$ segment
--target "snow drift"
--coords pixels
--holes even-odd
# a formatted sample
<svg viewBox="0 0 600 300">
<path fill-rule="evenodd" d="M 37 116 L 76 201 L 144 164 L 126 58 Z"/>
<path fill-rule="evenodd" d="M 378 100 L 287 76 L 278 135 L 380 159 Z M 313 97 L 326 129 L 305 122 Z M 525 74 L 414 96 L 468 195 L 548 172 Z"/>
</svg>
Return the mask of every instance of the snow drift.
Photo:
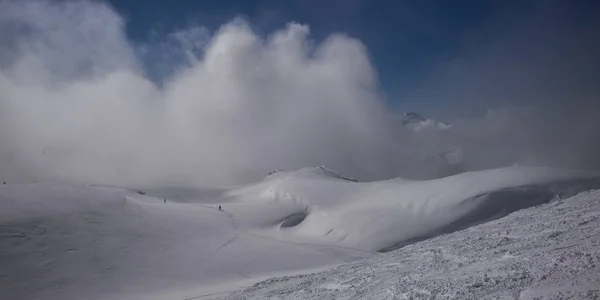
<svg viewBox="0 0 600 300">
<path fill-rule="evenodd" d="M 45 299 L 136 299 L 188 297 L 196 296 L 220 285 L 230 289 L 276 274 L 333 266 L 393 249 L 416 240 L 459 229 L 505 215 L 514 210 L 568 196 L 578 191 L 600 186 L 599 176 L 585 172 L 535 168 L 512 167 L 469 173 L 431 181 L 412 181 L 400 179 L 365 183 L 355 182 L 329 168 L 309 168 L 294 172 L 278 172 L 255 184 L 220 190 L 153 189 L 140 191 L 114 187 L 37 184 L 0 186 L 0 265 L 0 293 L 10 298 Z M 217 210 L 219 204 L 225 211 Z"/>
</svg>

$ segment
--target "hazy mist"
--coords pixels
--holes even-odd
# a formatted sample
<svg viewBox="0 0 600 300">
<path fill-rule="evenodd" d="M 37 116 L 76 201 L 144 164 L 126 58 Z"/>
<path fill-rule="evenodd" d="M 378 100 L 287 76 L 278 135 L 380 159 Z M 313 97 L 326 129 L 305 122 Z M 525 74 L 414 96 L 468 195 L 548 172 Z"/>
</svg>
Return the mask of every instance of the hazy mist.
<svg viewBox="0 0 600 300">
<path fill-rule="evenodd" d="M 463 97 L 480 104 L 498 88 L 506 98 L 548 98 L 543 101 L 525 102 L 489 110 L 485 116 L 453 120 L 454 126 L 447 130 L 433 128 L 417 131 L 399 125 L 396 114 L 388 109 L 366 48 L 360 41 L 341 34 L 331 36 L 320 44 L 311 39 L 308 26 L 292 23 L 265 38 L 255 34 L 248 23 L 235 19 L 212 34 L 202 28 L 186 28 L 155 44 L 136 45 L 127 40 L 124 20 L 108 6 L 98 2 L 2 1 L 0 5 L 0 180 L 15 181 L 57 180 L 124 185 L 182 185 L 203 186 L 237 184 L 260 179 L 272 170 L 327 165 L 362 180 L 384 179 L 399 176 L 414 178 L 434 178 L 468 170 L 503 166 L 515 163 L 600 170 L 600 124 L 595 90 L 581 90 L 597 82 L 563 59 L 577 55 L 568 48 L 555 56 L 563 60 L 528 61 L 527 57 L 538 55 L 535 51 L 522 57 L 524 71 L 513 71 L 503 62 L 514 57 L 508 52 L 498 53 L 493 45 L 477 46 L 481 50 L 471 62 L 452 62 L 428 83 L 432 89 L 416 93 L 412 97 Z M 172 74 L 158 83 L 147 74 L 139 57 L 145 53 L 167 59 L 155 61 Z M 435 155 L 459 148 L 460 163 Z M 556 69 L 560 74 L 538 84 L 526 84 L 541 74 L 552 74 Z M 505 66 L 499 78 L 495 66 Z M 580 75 L 576 81 L 558 79 Z M 597 60 L 582 65 L 593 67 Z M 522 34 L 535 34 L 535 28 Z"/>
</svg>

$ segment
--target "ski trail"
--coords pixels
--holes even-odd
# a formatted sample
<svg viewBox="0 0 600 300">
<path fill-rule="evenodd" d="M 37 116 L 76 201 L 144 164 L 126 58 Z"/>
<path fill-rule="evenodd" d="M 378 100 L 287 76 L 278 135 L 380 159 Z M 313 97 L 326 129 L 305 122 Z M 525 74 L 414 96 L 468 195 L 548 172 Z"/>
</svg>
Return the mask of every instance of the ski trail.
<svg viewBox="0 0 600 300">
<path fill-rule="evenodd" d="M 232 243 L 239 238 L 241 234 L 269 241 L 283 244 L 300 246 L 312 251 L 316 251 L 322 254 L 339 261 L 342 263 L 347 263 L 349 262 L 320 250 L 319 247 L 326 249 L 338 249 L 349 250 L 367 254 L 371 257 L 375 255 L 380 256 L 384 254 L 380 253 L 367 251 L 350 247 L 330 245 L 326 245 L 314 243 L 308 243 L 280 240 L 275 238 L 264 236 L 244 230 L 235 217 L 233 213 L 223 210 L 219 210 L 219 211 L 224 213 L 228 220 L 228 222 L 236 234 L 236 236 L 225 242 L 214 252 L 217 253 Z M 226 292 L 211 293 L 186 298 L 183 300 L 200 299 L 226 294 L 232 291 L 224 291 Z M 210 205 L 195 203 L 194 205 L 216 210 L 219 209 Z M 241 272 L 235 272 L 239 275 L 244 278 L 253 280 L 257 279 L 245 274 Z"/>
<path fill-rule="evenodd" d="M 234 242 L 238 237 L 237 234 L 236 236 L 232 238 L 224 243 L 218 248 L 215 251 L 215 253 L 217 253 L 223 248 Z"/>
<path fill-rule="evenodd" d="M 250 236 L 262 239 L 276 242 L 291 245 L 296 245 L 315 250 L 314 248 L 309 248 L 312 246 L 335 249 L 349 250 L 371 255 L 376 256 L 382 255 L 382 253 L 377 252 L 373 252 L 361 249 L 351 247 L 335 245 L 331 245 L 315 243 L 309 243 L 280 240 L 275 238 L 264 236 L 251 232 L 242 229 L 235 217 L 233 213 L 228 212 L 224 210 L 219 210 L 224 213 L 228 219 L 231 226 L 236 232 L 244 234 Z M 205 204 L 195 203 L 194 205 L 205 207 L 211 209 L 218 210 L 218 208 Z M 219 250 L 234 241 L 230 240 L 220 247 Z M 332 256 L 328 255 L 333 258 Z"/>
</svg>

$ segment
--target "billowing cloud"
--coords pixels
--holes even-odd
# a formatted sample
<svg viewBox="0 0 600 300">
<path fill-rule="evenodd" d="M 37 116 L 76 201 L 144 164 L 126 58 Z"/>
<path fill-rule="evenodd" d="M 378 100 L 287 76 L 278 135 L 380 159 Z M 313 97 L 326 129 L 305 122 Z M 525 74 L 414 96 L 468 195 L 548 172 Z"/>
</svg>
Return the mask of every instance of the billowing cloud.
<svg viewBox="0 0 600 300">
<path fill-rule="evenodd" d="M 490 114 L 483 119 L 459 122 L 449 130 L 423 130 L 415 132 L 398 124 L 387 109 L 379 88 L 378 80 L 364 45 L 359 40 L 335 33 L 320 43 L 311 40 L 308 26 L 292 23 L 265 38 L 255 34 L 247 23 L 236 19 L 212 33 L 201 27 L 186 28 L 145 46 L 133 45 L 126 37 L 123 19 L 104 3 L 87 1 L 3 1 L 0 5 L 0 177 L 11 181 L 58 180 L 125 185 L 186 185 L 203 186 L 235 184 L 261 179 L 271 170 L 327 165 L 362 180 L 382 179 L 397 176 L 431 178 L 468 170 L 517 163 L 552 165 L 556 160 L 565 167 L 587 167 L 579 149 L 587 149 L 581 137 L 567 141 L 571 146 L 553 150 L 546 129 L 539 126 L 529 127 L 528 118 L 518 118 L 520 109 L 511 111 L 505 119 L 501 113 Z M 149 58 L 169 69 L 159 84 L 144 72 Z M 546 124 L 536 119 L 535 124 Z"/>
<path fill-rule="evenodd" d="M 183 50 L 191 59 L 158 87 L 143 74 L 130 44 L 125 38 L 123 21 L 107 6 L 94 2 L 3 2 L 0 16 L 3 50 L 10 53 L 2 63 L 0 82 L 2 113 L 2 151 L 5 177 L 26 173 L 36 178 L 136 184 L 156 183 L 215 184 L 235 183 L 260 178 L 273 169 L 303 167 L 309 165 L 326 164 L 370 177 L 392 172 L 384 158 L 391 155 L 385 145 L 390 139 L 384 104 L 378 95 L 377 80 L 363 45 L 359 41 L 340 35 L 333 35 L 314 48 L 310 47 L 308 27 L 292 23 L 265 40 L 254 34 L 245 22 L 235 21 L 225 25 L 208 40 L 201 55 Z M 173 34 L 185 48 L 202 48 L 193 41 L 203 29 L 187 29 Z"/>
</svg>

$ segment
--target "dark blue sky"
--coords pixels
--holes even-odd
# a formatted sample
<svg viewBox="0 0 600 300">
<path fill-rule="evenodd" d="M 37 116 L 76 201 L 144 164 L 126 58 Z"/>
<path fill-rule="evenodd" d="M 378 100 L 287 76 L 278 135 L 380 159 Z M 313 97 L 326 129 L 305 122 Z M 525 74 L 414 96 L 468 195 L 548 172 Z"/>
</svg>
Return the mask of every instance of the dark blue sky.
<svg viewBox="0 0 600 300">
<path fill-rule="evenodd" d="M 448 115 L 439 111 L 457 110 L 473 108 L 473 112 L 461 113 L 468 115 L 504 101 L 519 103 L 524 96 L 511 93 L 484 104 L 474 98 L 494 98 L 498 90 L 523 88 L 522 82 L 496 86 L 492 79 L 482 85 L 493 85 L 483 91 L 464 88 L 458 91 L 441 83 L 464 78 L 467 86 L 480 85 L 479 78 L 488 76 L 493 70 L 514 64 L 527 63 L 545 55 L 552 61 L 559 60 L 568 65 L 577 53 L 560 50 L 563 43 L 573 43 L 576 49 L 581 42 L 591 44 L 588 48 L 595 49 L 593 24 L 597 24 L 599 1 L 589 0 L 560 1 L 556 0 L 487 0 L 413 0 L 395 1 L 373 0 L 203 0 L 109 0 L 116 10 L 126 18 L 128 35 L 134 41 L 143 42 L 153 32 L 164 33 L 191 25 L 201 25 L 213 30 L 235 17 L 244 16 L 258 33 L 267 34 L 291 21 L 307 24 L 311 27 L 312 37 L 318 41 L 332 33 L 345 33 L 362 41 L 367 47 L 380 77 L 383 89 L 388 96 L 390 105 L 406 110 L 418 110 L 444 117 Z M 543 68 L 549 62 L 542 60 L 526 67 L 533 77 L 537 77 L 536 68 Z M 508 82 L 523 72 L 510 69 L 499 82 Z M 537 82 L 524 85 L 533 89 L 552 82 Z M 578 73 L 582 65 L 562 67 Z M 584 55 L 593 55 L 593 51 L 586 49 Z M 453 93 L 453 97 L 446 97 L 444 93 Z"/>
</svg>

